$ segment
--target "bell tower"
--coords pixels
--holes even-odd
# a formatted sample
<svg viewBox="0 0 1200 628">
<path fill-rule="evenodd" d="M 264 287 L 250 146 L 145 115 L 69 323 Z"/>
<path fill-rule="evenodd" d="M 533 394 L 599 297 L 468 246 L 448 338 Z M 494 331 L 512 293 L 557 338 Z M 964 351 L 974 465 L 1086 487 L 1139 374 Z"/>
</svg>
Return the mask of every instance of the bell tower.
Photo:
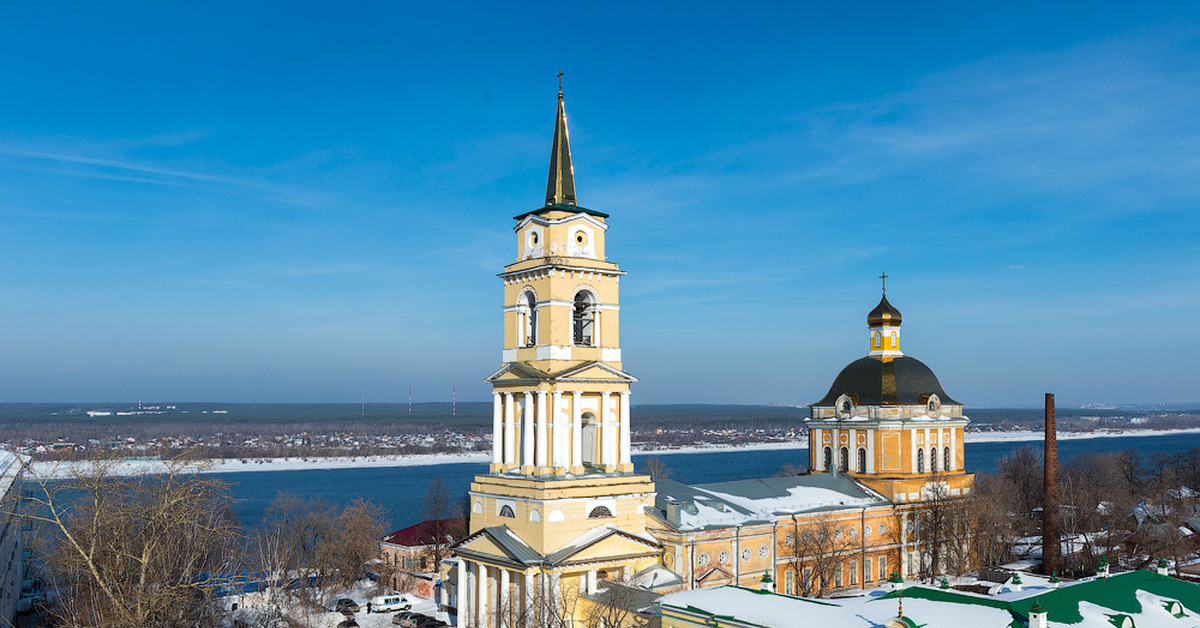
<svg viewBox="0 0 1200 628">
<path fill-rule="evenodd" d="M 619 336 L 619 282 L 624 273 L 604 255 L 608 214 L 577 205 L 563 96 L 560 83 L 545 204 L 515 217 L 516 259 L 498 274 L 504 285 L 502 366 L 486 380 L 493 385 L 493 453 L 488 473 L 476 476 L 470 487 L 469 535 L 454 546 L 455 559 L 445 564 L 443 605 L 454 607 L 459 626 L 484 627 L 545 624 L 543 613 L 570 614 L 583 623 L 583 606 L 571 611 L 575 596 L 596 593 L 597 582 L 618 574 L 634 574 L 655 564 L 662 547 L 646 536 L 646 509 L 654 506 L 655 488 L 649 476 L 635 474 L 630 455 L 630 384 L 637 380 L 622 370 Z"/>
<path fill-rule="evenodd" d="M 630 455 L 629 384 L 637 380 L 622 370 L 619 336 L 619 280 L 625 273 L 605 258 L 606 214 L 577 205 L 563 96 L 560 90 L 551 153 L 545 205 L 515 217 L 516 258 L 499 276 L 504 283 L 504 340 L 502 368 L 487 379 L 494 386 L 493 447 L 492 473 L 518 473 L 529 476 L 633 472 Z"/>
</svg>

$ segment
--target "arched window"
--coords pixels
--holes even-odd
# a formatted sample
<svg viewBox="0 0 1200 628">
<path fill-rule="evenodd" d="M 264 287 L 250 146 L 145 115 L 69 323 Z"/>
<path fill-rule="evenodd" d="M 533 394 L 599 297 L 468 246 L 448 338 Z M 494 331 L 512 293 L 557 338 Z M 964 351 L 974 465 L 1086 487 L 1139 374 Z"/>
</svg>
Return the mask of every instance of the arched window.
<svg viewBox="0 0 1200 628">
<path fill-rule="evenodd" d="M 536 345 L 537 327 L 537 309 L 536 298 L 533 292 L 525 292 L 525 304 L 528 310 L 526 316 L 525 339 L 525 346 L 531 347 Z"/>
<path fill-rule="evenodd" d="M 923 473 L 925 467 L 924 463 L 924 459 L 925 453 L 923 448 L 919 448 L 917 451 L 917 473 Z"/>
<path fill-rule="evenodd" d="M 890 335 L 891 347 L 889 348 L 894 349 L 898 348 L 898 337 L 897 333 L 893 331 Z"/>
<path fill-rule="evenodd" d="M 880 349 L 882 346 L 882 337 L 880 333 L 876 332 L 873 338 L 873 345 L 875 349 Z"/>
<path fill-rule="evenodd" d="M 858 473 L 866 473 L 867 459 L 867 453 L 866 448 L 859 447 L 858 452 Z"/>
<path fill-rule="evenodd" d="M 930 447 L 930 469 L 931 473 L 937 473 L 938 469 L 938 459 L 936 447 Z"/>
<path fill-rule="evenodd" d="M 573 322 L 574 344 L 581 346 L 591 346 L 593 341 L 594 299 L 588 291 L 581 291 L 574 297 Z"/>
<path fill-rule="evenodd" d="M 832 470 L 832 450 L 830 446 L 826 446 L 823 451 L 823 463 L 822 470 L 827 471 L 827 472 Z"/>
<path fill-rule="evenodd" d="M 844 472 L 848 471 L 849 465 L 849 453 L 847 447 L 841 447 L 839 454 L 839 471 Z"/>
<path fill-rule="evenodd" d="M 499 512 L 499 516 L 511 518 L 515 518 L 515 514 L 513 509 L 510 505 L 505 505 L 501 507 Z"/>
<path fill-rule="evenodd" d="M 943 454 L 944 462 L 943 466 L 945 471 L 951 471 L 951 464 L 950 449 L 947 445 L 944 449 Z"/>
<path fill-rule="evenodd" d="M 605 506 L 597 506 L 592 509 L 587 518 L 610 518 L 614 516 L 609 509 Z"/>
</svg>

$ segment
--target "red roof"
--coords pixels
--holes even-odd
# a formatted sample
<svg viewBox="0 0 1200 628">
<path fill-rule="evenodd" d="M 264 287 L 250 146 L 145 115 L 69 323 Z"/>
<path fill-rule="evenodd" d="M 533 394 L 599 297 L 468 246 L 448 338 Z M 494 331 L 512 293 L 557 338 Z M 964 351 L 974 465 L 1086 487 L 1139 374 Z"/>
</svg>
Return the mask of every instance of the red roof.
<svg viewBox="0 0 1200 628">
<path fill-rule="evenodd" d="M 444 535 L 455 537 L 459 524 L 459 519 L 444 519 L 440 520 L 427 520 L 381 537 L 381 542 L 403 546 L 414 547 L 432 544 L 439 528 Z M 451 542 L 457 539 L 451 538 Z"/>
</svg>

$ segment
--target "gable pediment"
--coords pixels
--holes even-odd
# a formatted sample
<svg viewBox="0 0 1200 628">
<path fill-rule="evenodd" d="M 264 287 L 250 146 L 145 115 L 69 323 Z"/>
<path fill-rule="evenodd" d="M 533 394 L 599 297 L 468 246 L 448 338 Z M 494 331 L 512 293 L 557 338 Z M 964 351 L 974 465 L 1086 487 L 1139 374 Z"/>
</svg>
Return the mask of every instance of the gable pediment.
<svg viewBox="0 0 1200 628">
<path fill-rule="evenodd" d="M 483 381 L 490 382 L 534 380 L 541 380 L 550 379 L 550 375 L 545 372 L 530 365 L 524 362 L 508 362 L 490 376 Z"/>
<path fill-rule="evenodd" d="M 551 564 L 577 563 L 601 561 L 622 557 L 649 555 L 655 555 L 661 552 L 661 546 L 647 539 L 626 532 L 616 528 L 609 528 L 605 530 L 594 530 L 584 535 L 582 540 L 578 539 L 553 553 L 548 557 Z"/>
<path fill-rule="evenodd" d="M 554 375 L 555 380 L 574 380 L 628 382 L 637 382 L 637 378 L 621 370 L 604 363 L 592 361 L 577 365 Z"/>
</svg>

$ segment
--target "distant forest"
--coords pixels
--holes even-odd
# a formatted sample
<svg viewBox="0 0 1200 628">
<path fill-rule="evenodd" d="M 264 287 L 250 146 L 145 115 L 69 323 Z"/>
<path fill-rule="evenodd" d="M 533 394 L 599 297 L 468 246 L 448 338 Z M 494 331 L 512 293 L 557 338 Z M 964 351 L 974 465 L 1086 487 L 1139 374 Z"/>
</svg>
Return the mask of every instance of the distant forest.
<svg viewBox="0 0 1200 628">
<path fill-rule="evenodd" d="M 139 415 L 137 404 L 119 403 L 64 404 L 60 403 L 0 404 L 0 427 L 7 441 L 30 439 L 45 441 L 116 437 L 199 436 L 227 433 L 267 436 L 302 433 L 351 433 L 359 435 L 429 434 L 447 431 L 481 435 L 491 430 L 492 403 L 464 402 L 452 407 L 450 403 L 421 403 L 409 404 L 270 404 L 204 403 L 144 404 Z M 804 407 L 776 406 L 679 404 L 633 406 L 635 432 L 682 429 L 783 430 L 799 426 L 809 411 Z M 1058 408 L 1058 427 L 1064 431 L 1138 427 L 1163 429 L 1200 426 L 1200 409 L 1163 411 L 1078 409 Z M 974 430 L 1037 429 L 1043 420 L 1041 409 L 966 409 Z"/>
</svg>

